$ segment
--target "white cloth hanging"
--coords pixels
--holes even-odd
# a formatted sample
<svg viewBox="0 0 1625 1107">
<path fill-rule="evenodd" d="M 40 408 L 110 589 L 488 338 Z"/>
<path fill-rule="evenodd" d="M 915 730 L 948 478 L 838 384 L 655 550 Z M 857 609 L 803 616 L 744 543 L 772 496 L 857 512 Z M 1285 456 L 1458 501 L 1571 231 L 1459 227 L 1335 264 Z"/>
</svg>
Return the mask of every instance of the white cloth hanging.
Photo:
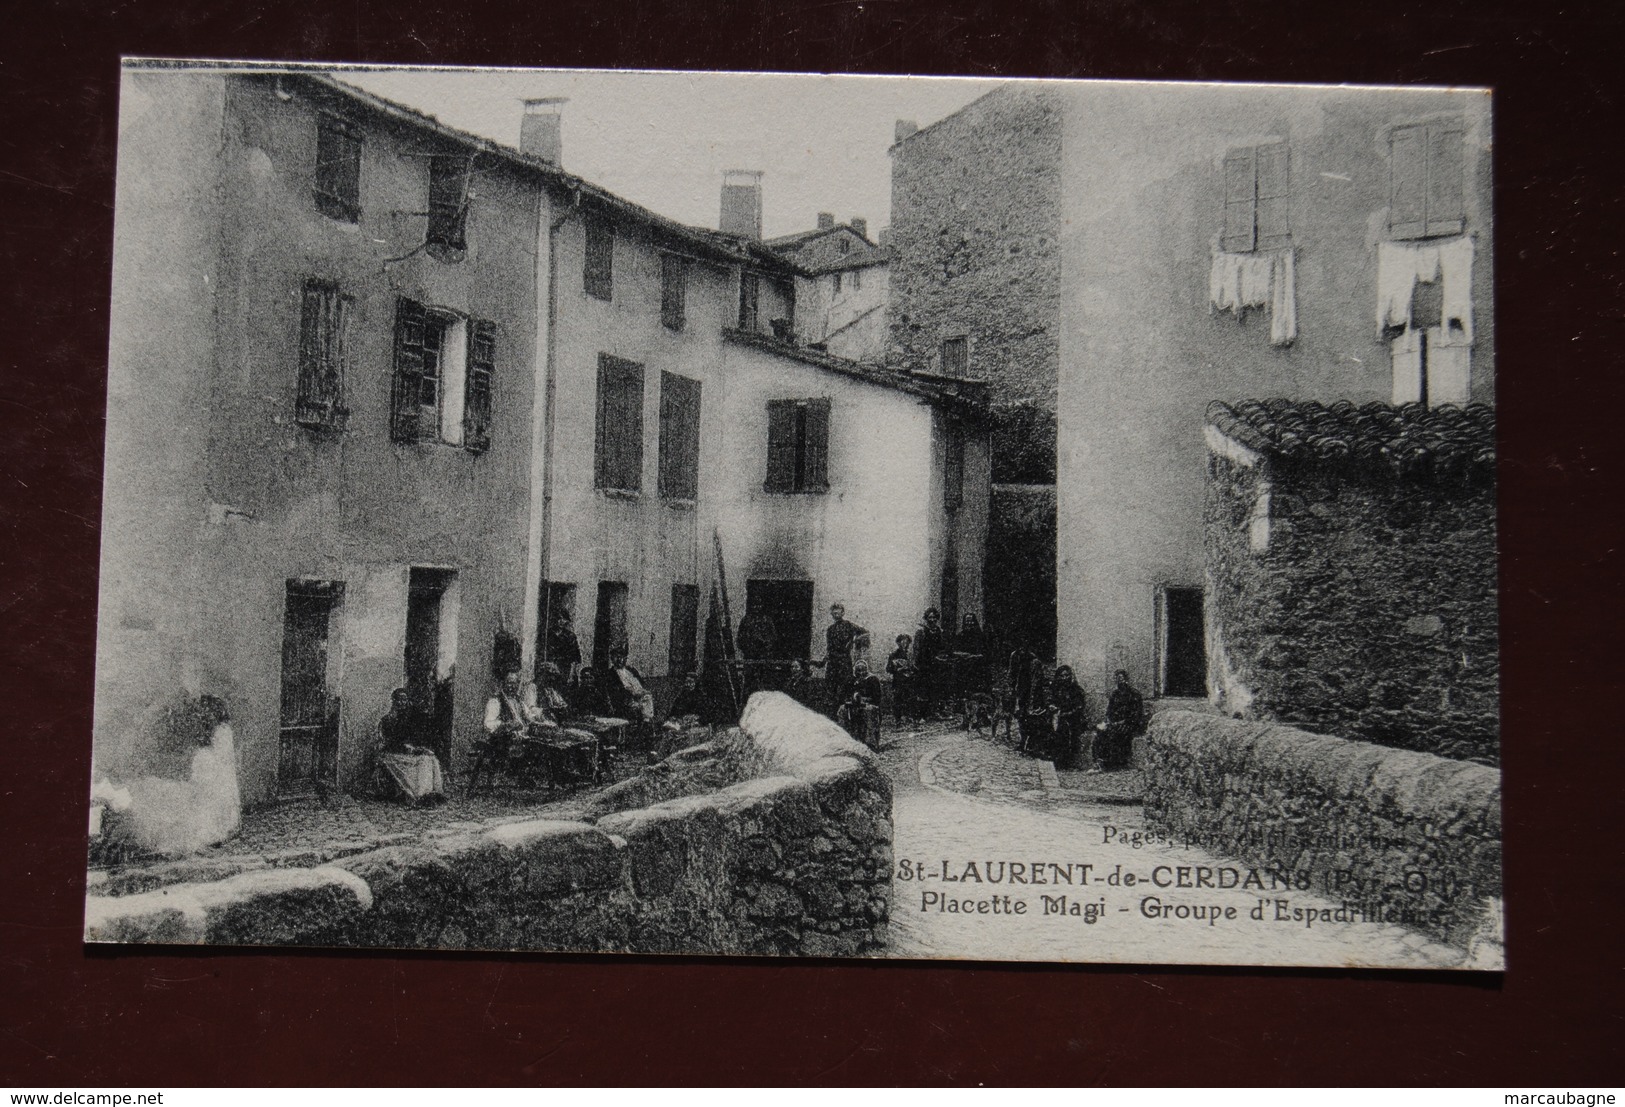
<svg viewBox="0 0 1625 1107">
<path fill-rule="evenodd" d="M 1261 253 L 1230 253 L 1214 247 L 1210 269 L 1210 310 L 1233 311 L 1239 319 L 1246 309 L 1269 310 L 1271 320 L 1270 341 L 1272 345 L 1288 345 L 1296 338 L 1294 252 L 1291 248 Z"/>
<path fill-rule="evenodd" d="M 1445 243 L 1425 245 L 1389 242 L 1378 243 L 1378 290 L 1377 323 L 1380 330 L 1410 327 L 1413 296 L 1416 282 L 1441 282 L 1441 306 L 1446 343 L 1470 344 L 1473 340 L 1472 286 L 1473 240 L 1468 236 Z"/>
</svg>

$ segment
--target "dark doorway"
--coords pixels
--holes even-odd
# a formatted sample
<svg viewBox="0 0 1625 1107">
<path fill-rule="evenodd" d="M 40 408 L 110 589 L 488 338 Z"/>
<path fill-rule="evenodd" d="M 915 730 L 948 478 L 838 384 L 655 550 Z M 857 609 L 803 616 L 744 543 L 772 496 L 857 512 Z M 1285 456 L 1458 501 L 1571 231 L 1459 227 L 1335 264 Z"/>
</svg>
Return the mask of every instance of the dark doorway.
<svg viewBox="0 0 1625 1107">
<path fill-rule="evenodd" d="M 332 613 L 343 597 L 344 582 L 289 580 L 286 587 L 281 687 L 278 788 L 281 794 L 297 795 L 326 790 L 336 785 L 338 717 L 339 701 L 329 690 L 329 643 Z"/>
<path fill-rule="evenodd" d="M 554 656 L 556 651 L 552 643 L 552 632 L 560 614 L 568 615 L 571 621 L 571 629 L 577 633 L 575 625 L 576 607 L 576 585 L 571 583 L 544 582 L 539 593 L 539 612 L 535 653 L 538 680 L 541 664 L 550 661 L 558 665 L 562 674 L 568 678 L 571 670 L 578 660 L 574 657 L 567 660 Z"/>
<path fill-rule="evenodd" d="M 446 594 L 456 574 L 449 570 L 413 567 L 409 571 L 409 581 L 404 662 L 406 685 L 412 702 L 423 718 L 422 735 L 444 764 L 448 764 L 452 718 L 452 659 L 444 655 L 442 647 Z"/>
<path fill-rule="evenodd" d="M 668 675 L 678 679 L 693 671 L 696 663 L 697 650 L 699 586 L 687 584 L 673 584 L 672 589 L 668 660 Z"/>
<path fill-rule="evenodd" d="M 1188 587 L 1168 587 L 1163 590 L 1163 620 L 1164 626 L 1162 695 L 1178 697 L 1205 697 L 1207 693 L 1203 589 Z"/>
<path fill-rule="evenodd" d="M 761 611 L 773 621 L 775 646 L 774 657 L 781 659 L 805 659 L 810 657 L 813 635 L 813 607 L 814 583 L 810 581 L 753 579 L 747 581 L 747 609 Z"/>
<path fill-rule="evenodd" d="M 598 584 L 597 604 L 592 647 L 593 666 L 600 669 L 608 668 L 610 651 L 613 645 L 627 645 L 627 619 L 628 587 L 626 583 L 603 581 Z"/>
</svg>

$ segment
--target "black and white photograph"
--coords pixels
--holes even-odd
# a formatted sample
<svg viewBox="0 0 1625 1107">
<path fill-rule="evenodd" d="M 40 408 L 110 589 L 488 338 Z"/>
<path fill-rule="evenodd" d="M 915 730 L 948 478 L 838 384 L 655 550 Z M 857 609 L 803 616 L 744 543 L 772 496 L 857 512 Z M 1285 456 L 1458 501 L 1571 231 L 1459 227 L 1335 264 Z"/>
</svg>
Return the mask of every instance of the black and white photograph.
<svg viewBox="0 0 1625 1107">
<path fill-rule="evenodd" d="M 120 73 L 84 942 L 105 944 L 1495 971 L 1504 970 L 1492 98 L 1486 88 L 413 67 L 126 58 Z"/>
</svg>

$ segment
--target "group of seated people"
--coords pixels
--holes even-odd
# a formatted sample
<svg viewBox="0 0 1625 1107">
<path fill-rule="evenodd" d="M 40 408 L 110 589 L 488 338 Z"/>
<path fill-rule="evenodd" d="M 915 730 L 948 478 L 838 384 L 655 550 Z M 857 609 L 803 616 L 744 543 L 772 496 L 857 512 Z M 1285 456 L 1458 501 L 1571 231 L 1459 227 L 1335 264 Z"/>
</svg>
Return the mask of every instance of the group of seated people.
<svg viewBox="0 0 1625 1107">
<path fill-rule="evenodd" d="M 1126 671 L 1117 670 L 1103 720 L 1091 727 L 1087 697 L 1069 665 L 1056 666 L 1053 678 L 1045 681 L 1042 664 L 1028 652 L 1017 650 L 1013 657 L 1008 705 L 1020 733 L 1020 749 L 1025 754 L 1053 761 L 1058 769 L 1078 769 L 1088 756 L 1093 774 L 1127 768 L 1132 758 L 1132 739 L 1143 731 L 1145 718 L 1143 699 L 1130 683 Z"/>
</svg>

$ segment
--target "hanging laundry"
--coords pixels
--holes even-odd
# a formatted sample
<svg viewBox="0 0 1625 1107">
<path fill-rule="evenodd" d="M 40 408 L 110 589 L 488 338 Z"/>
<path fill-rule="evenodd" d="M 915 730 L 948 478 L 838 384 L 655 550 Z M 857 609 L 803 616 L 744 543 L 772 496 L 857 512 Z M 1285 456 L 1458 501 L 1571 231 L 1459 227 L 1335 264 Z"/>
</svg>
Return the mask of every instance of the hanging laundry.
<svg viewBox="0 0 1625 1107">
<path fill-rule="evenodd" d="M 1474 249 L 1471 237 L 1464 237 L 1439 245 L 1416 245 L 1404 243 L 1384 242 L 1378 244 L 1378 292 L 1377 323 L 1380 330 L 1410 327 L 1413 295 L 1417 282 L 1441 282 L 1442 323 L 1448 339 L 1471 344 L 1473 331 L 1471 274 Z"/>
<path fill-rule="evenodd" d="M 1210 269 L 1210 308 L 1217 311 L 1233 311 L 1239 318 L 1246 309 L 1269 310 L 1271 318 L 1271 344 L 1289 345 L 1296 336 L 1294 260 L 1291 248 L 1264 253 L 1234 253 L 1214 249 Z"/>
</svg>

